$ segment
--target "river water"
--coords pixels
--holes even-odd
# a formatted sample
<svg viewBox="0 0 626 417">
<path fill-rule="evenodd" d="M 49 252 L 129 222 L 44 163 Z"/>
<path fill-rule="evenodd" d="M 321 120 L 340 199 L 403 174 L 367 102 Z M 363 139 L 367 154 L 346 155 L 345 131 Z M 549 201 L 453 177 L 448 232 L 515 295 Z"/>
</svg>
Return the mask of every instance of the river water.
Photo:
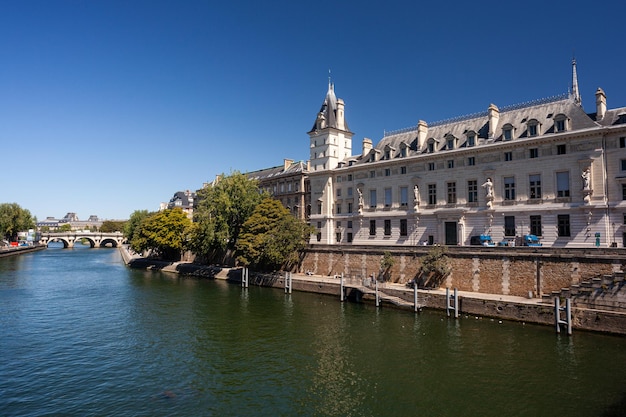
<svg viewBox="0 0 626 417">
<path fill-rule="evenodd" d="M 39 252 L 0 260 L 0 416 L 161 416 L 537 416 L 620 416 L 617 404 L 624 406 L 626 395 L 626 338 L 575 331 L 573 336 L 558 335 L 549 327 L 469 317 L 448 320 L 442 312 L 415 313 L 341 302 L 335 297 L 304 293 L 285 294 L 281 290 L 253 287 L 246 289 L 220 281 L 186 279 L 167 273 L 127 269 L 116 249 L 94 249 L 79 246 L 73 249 L 52 248 Z"/>
</svg>

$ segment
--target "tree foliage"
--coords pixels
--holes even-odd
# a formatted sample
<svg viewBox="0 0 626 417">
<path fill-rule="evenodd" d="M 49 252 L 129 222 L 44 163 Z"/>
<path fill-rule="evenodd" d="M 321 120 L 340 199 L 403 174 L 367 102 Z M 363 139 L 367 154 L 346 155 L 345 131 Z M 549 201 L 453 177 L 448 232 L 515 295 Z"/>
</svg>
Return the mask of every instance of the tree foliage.
<svg viewBox="0 0 626 417">
<path fill-rule="evenodd" d="M 124 227 L 126 222 L 124 221 L 115 221 L 107 220 L 102 222 L 102 224 L 100 228 L 100 231 L 104 233 L 110 233 L 124 230 Z"/>
<path fill-rule="evenodd" d="M 148 210 L 135 210 L 130 216 L 128 221 L 125 222 L 123 230 L 124 235 L 129 242 L 132 241 L 135 232 L 139 227 L 142 221 L 154 213 L 148 212 Z"/>
<path fill-rule="evenodd" d="M 187 249 L 188 245 L 189 235 L 191 228 L 191 222 L 183 211 L 179 208 L 175 208 L 155 213 L 145 218 L 134 231 L 130 246 L 137 252 L 149 251 L 154 255 L 166 260 L 179 260 L 182 252 Z"/>
<path fill-rule="evenodd" d="M 312 231 L 311 227 L 295 217 L 277 200 L 267 197 L 258 205 L 252 214 L 243 225 L 241 234 L 236 246 L 239 262 L 257 269 L 268 270 L 284 268 L 288 269 L 299 262 L 299 251 L 304 248 Z"/>
<path fill-rule="evenodd" d="M 199 191 L 196 198 L 198 205 L 194 211 L 194 225 L 191 243 L 191 249 L 198 255 L 206 259 L 211 257 L 220 256 L 234 249 L 244 223 L 250 216 L 263 197 L 258 188 L 257 181 L 248 179 L 245 175 L 235 172 L 228 176 L 221 176 L 217 183 Z"/>
<path fill-rule="evenodd" d="M 395 260 L 393 256 L 390 251 L 385 251 L 382 256 L 380 262 L 380 269 L 383 276 L 384 280 L 389 281 L 391 276 L 391 269 L 395 263 Z"/>
<path fill-rule="evenodd" d="M 418 272 L 419 276 L 418 285 L 424 288 L 438 288 L 446 277 L 449 275 L 452 270 L 449 259 L 445 247 L 439 246 L 433 246 L 425 256 L 421 258 L 421 265 Z"/>
<path fill-rule="evenodd" d="M 17 203 L 2 203 L 0 206 L 0 236 L 12 241 L 16 241 L 18 232 L 34 228 L 36 226 L 36 222 L 29 211 L 20 207 Z"/>
</svg>

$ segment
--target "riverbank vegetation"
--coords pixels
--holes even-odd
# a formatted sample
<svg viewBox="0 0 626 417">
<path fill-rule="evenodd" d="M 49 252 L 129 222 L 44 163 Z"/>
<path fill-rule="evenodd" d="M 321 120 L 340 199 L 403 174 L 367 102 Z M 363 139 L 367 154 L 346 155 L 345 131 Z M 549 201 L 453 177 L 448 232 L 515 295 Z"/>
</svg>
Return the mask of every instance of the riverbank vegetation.
<svg viewBox="0 0 626 417">
<path fill-rule="evenodd" d="M 258 182 L 238 172 L 228 175 L 221 175 L 215 183 L 197 192 L 193 223 L 186 218 L 186 214 L 176 208 L 154 213 L 143 210 L 132 213 L 124 228 L 125 235 L 135 252 L 147 252 L 168 260 L 178 260 L 183 252 L 190 251 L 195 255 L 196 262 L 211 264 L 215 263 L 229 265 L 239 264 L 262 270 L 290 268 L 298 263 L 301 249 L 305 247 L 311 232 L 311 227 L 291 214 L 279 201 L 272 199 L 268 193 L 259 189 Z"/>
<path fill-rule="evenodd" d="M 18 232 L 26 231 L 35 228 L 36 224 L 36 219 L 31 215 L 30 211 L 21 207 L 16 203 L 0 203 L 0 237 L 1 237 L 10 241 L 17 241 Z"/>
</svg>

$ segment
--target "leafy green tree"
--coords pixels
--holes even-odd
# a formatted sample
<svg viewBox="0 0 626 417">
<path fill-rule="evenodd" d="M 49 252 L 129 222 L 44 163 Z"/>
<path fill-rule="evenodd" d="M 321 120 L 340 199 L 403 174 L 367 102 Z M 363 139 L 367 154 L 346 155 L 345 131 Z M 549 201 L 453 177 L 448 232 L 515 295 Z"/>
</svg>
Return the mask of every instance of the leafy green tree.
<svg viewBox="0 0 626 417">
<path fill-rule="evenodd" d="M 252 214 L 243 225 L 241 235 L 237 242 L 237 260 L 242 264 L 259 269 L 289 269 L 299 262 L 299 253 L 305 246 L 312 232 L 312 228 L 302 221 L 296 218 L 277 200 L 267 197 L 257 206 Z"/>
<path fill-rule="evenodd" d="M 128 221 L 126 221 L 123 230 L 125 236 L 128 241 L 131 241 L 134 236 L 135 231 L 138 229 L 143 220 L 150 216 L 154 214 L 146 210 L 135 210 L 130 216 Z"/>
<path fill-rule="evenodd" d="M 194 229 L 192 235 L 191 249 L 198 255 L 206 259 L 220 259 L 234 249 L 244 223 L 250 216 L 255 208 L 263 198 L 264 195 L 259 192 L 257 181 L 249 179 L 244 175 L 238 172 L 234 172 L 229 176 L 221 176 L 217 183 L 199 191 L 197 197 L 198 205 L 194 211 Z"/>
<path fill-rule="evenodd" d="M 395 260 L 393 256 L 390 251 L 385 251 L 380 261 L 380 269 L 383 277 L 385 281 L 389 281 L 391 277 L 391 269 L 395 263 Z"/>
<path fill-rule="evenodd" d="M 102 223 L 102 224 L 100 228 L 100 232 L 105 233 L 110 233 L 124 230 L 124 227 L 126 222 L 122 221 L 115 221 L 107 220 Z"/>
<path fill-rule="evenodd" d="M 0 206 L 0 235 L 11 241 L 16 241 L 18 232 L 27 230 L 35 227 L 36 221 L 28 210 L 22 208 L 16 203 L 2 203 Z"/>
<path fill-rule="evenodd" d="M 57 232 L 70 232 L 72 229 L 71 225 L 69 223 L 65 223 L 63 224 L 57 228 Z"/>
<path fill-rule="evenodd" d="M 153 254 L 166 260 L 179 260 L 183 251 L 187 249 L 189 235 L 191 227 L 191 222 L 185 213 L 179 208 L 175 208 L 158 212 L 146 217 L 135 231 L 131 243 L 131 248 L 137 252 L 149 251 Z"/>
</svg>

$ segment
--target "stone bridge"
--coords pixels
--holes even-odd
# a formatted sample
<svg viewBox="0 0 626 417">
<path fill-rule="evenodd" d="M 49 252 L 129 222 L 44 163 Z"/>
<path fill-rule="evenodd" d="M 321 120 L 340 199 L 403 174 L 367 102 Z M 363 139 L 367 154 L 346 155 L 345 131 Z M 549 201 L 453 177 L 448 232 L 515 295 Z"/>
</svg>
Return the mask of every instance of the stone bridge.
<svg viewBox="0 0 626 417">
<path fill-rule="evenodd" d="M 73 232 L 45 233 L 41 233 L 39 241 L 42 244 L 47 246 L 51 242 L 57 241 L 62 242 L 65 248 L 71 248 L 74 246 L 75 242 L 88 241 L 91 247 L 104 247 L 109 245 L 113 247 L 118 247 L 124 242 L 124 237 L 122 232 L 117 232 L 107 233 L 83 231 L 79 232 L 71 231 Z"/>
</svg>

